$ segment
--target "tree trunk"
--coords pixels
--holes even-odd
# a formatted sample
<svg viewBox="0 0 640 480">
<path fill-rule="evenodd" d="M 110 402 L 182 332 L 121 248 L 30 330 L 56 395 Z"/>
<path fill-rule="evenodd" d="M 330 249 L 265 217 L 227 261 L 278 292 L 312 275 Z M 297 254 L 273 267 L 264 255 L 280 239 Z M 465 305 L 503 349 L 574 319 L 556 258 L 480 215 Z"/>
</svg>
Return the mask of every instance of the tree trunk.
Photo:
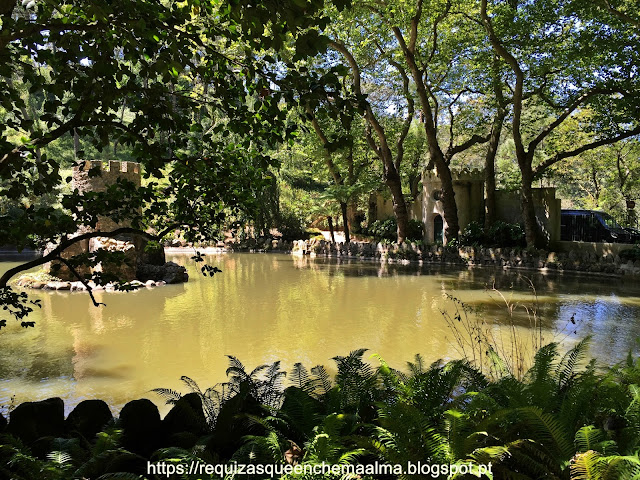
<svg viewBox="0 0 640 480">
<path fill-rule="evenodd" d="M 345 238 L 345 243 L 350 243 L 350 239 L 349 222 L 347 208 L 347 203 L 343 202 L 340 202 L 341 212 L 342 212 L 343 226 L 343 230 Z"/>
<path fill-rule="evenodd" d="M 521 204 L 521 208 L 524 222 L 527 247 L 540 247 L 544 246 L 539 234 L 535 211 L 532 188 L 533 176 L 530 162 L 519 162 L 522 175 Z"/>
<path fill-rule="evenodd" d="M 361 226 L 362 218 L 358 213 L 358 208 L 357 204 L 355 200 L 351 199 L 347 204 L 347 215 L 349 223 L 349 227 L 350 233 L 357 234 L 361 232 L 362 228 Z"/>
<path fill-rule="evenodd" d="M 442 184 L 442 201 L 446 226 L 444 234 L 444 244 L 458 237 L 459 226 L 455 196 L 451 171 L 438 142 L 437 130 L 434 116 L 429 99 L 429 97 L 422 73 L 418 67 L 415 60 L 413 51 L 405 48 L 404 53 L 405 57 L 408 62 L 414 81 L 424 116 L 424 126 L 429 149 L 429 160 L 435 165 L 437 172 Z M 394 28 L 394 32 L 398 38 L 402 38 L 399 29 Z"/>
<path fill-rule="evenodd" d="M 499 112 L 496 115 L 492 129 L 487 152 L 485 159 L 485 187 L 486 191 L 485 204 L 485 229 L 488 229 L 496 220 L 496 197 L 495 193 L 496 189 L 495 172 L 495 159 L 497 152 L 504 120 L 504 115 Z"/>
<path fill-rule="evenodd" d="M 369 196 L 368 202 L 367 221 L 367 228 L 370 228 L 373 222 L 377 220 L 377 199 L 376 192 L 372 192 Z"/>
<path fill-rule="evenodd" d="M 76 129 L 74 127 L 73 131 L 73 135 L 74 155 L 74 160 L 78 161 L 78 153 L 80 149 L 79 142 L 79 136 Z"/>
<path fill-rule="evenodd" d="M 439 179 L 440 178 L 442 186 L 442 197 L 441 199 L 443 207 L 444 218 L 446 225 L 444 236 L 444 245 L 457 237 L 459 233 L 459 224 L 457 212 L 457 207 L 455 199 L 455 194 L 453 186 L 453 180 L 450 169 L 444 158 L 443 154 L 439 147 L 437 145 L 430 147 L 430 155 L 436 168 Z"/>
<path fill-rule="evenodd" d="M 330 232 L 331 240 L 334 245 L 336 243 L 335 238 L 333 222 L 333 220 L 331 216 L 328 216 L 327 219 Z"/>
<path fill-rule="evenodd" d="M 384 178 L 386 184 L 390 190 L 392 197 L 394 214 L 397 222 L 397 239 L 398 243 L 403 243 L 406 239 L 409 218 L 407 208 L 402 191 L 401 184 L 401 179 L 397 171 L 392 166 L 389 169 L 385 168 L 385 173 Z"/>
</svg>

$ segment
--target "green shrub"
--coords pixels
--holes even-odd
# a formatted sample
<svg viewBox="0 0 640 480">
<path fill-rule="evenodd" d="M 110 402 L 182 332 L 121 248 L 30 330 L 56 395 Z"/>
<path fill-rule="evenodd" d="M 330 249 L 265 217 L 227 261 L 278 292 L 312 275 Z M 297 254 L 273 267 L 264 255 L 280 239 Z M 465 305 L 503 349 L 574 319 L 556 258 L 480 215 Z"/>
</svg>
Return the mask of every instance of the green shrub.
<svg viewBox="0 0 640 480">
<path fill-rule="evenodd" d="M 397 222 L 395 217 L 391 217 L 385 220 L 376 220 L 367 230 L 366 234 L 373 236 L 378 241 L 384 239 L 394 241 L 397 239 Z M 422 240 L 424 235 L 424 227 L 422 222 L 414 219 L 408 221 L 407 232 L 407 240 L 411 241 Z"/>
<path fill-rule="evenodd" d="M 460 245 L 475 246 L 484 245 L 484 230 L 482 225 L 478 222 L 473 221 L 468 224 L 463 230 L 459 238 Z"/>
<path fill-rule="evenodd" d="M 519 224 L 497 221 L 486 231 L 479 222 L 470 222 L 462 232 L 459 238 L 460 245 L 474 246 L 505 247 L 525 246 L 526 244 L 524 228 Z"/>
<path fill-rule="evenodd" d="M 639 245 L 635 245 L 631 248 L 626 250 L 621 251 L 619 255 L 620 259 L 625 261 L 629 261 L 629 260 L 633 261 L 640 260 L 640 247 Z"/>
<path fill-rule="evenodd" d="M 407 234 L 407 240 L 413 240 L 418 241 L 423 239 L 424 235 L 424 224 L 420 221 L 411 219 L 408 223 Z"/>
<path fill-rule="evenodd" d="M 277 229 L 282 235 L 282 239 L 286 241 L 292 241 L 302 239 L 306 239 L 308 236 L 305 231 L 306 227 L 302 218 L 291 212 L 282 212 L 278 215 L 277 224 Z"/>
<path fill-rule="evenodd" d="M 520 224 L 497 221 L 491 226 L 485 234 L 485 238 L 488 245 L 507 247 L 520 246 L 525 246 L 526 244 L 524 228 Z"/>
<path fill-rule="evenodd" d="M 392 217 L 385 220 L 377 220 L 372 223 L 369 227 L 367 233 L 372 236 L 377 240 L 382 239 L 394 240 L 397 239 L 397 224 L 395 219 L 396 218 Z"/>
</svg>

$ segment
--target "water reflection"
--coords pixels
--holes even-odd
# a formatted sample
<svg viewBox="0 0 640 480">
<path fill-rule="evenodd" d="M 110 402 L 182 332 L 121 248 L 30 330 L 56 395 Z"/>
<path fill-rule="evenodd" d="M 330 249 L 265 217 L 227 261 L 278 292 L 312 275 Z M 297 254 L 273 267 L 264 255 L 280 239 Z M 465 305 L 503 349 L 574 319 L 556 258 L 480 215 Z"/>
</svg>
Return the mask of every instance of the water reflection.
<svg viewBox="0 0 640 480">
<path fill-rule="evenodd" d="M 623 357 L 639 335 L 640 290 L 634 283 L 611 279 L 585 279 L 575 276 L 446 267 L 436 268 L 424 266 L 302 258 L 284 255 L 233 254 L 209 257 L 209 262 L 224 271 L 213 278 L 204 278 L 186 254 L 170 259 L 188 266 L 191 282 L 129 293 L 96 292 L 97 299 L 108 306 L 95 308 L 85 293 L 32 291 L 32 297 L 41 299 L 43 308 L 33 315 L 38 327 L 24 331 L 13 319 L 0 333 L 0 406 L 14 393 L 20 401 L 57 395 L 66 399 L 69 408 L 83 398 L 104 398 L 115 407 L 141 395 L 158 401 L 148 390 L 155 387 L 183 388 L 178 379 L 185 374 L 207 387 L 224 379 L 227 355 L 235 355 L 249 367 L 281 359 L 286 369 L 299 360 L 309 366 L 320 364 L 331 365 L 330 358 L 364 346 L 399 368 L 417 352 L 429 360 L 455 357 L 451 333 L 441 313 L 451 308 L 450 295 L 462 300 L 500 330 L 506 324 L 508 305 L 513 305 L 513 326 L 524 331 L 529 326 L 533 312 L 550 340 L 556 332 L 567 344 L 586 334 L 594 335 L 594 354 L 608 361 Z"/>
</svg>

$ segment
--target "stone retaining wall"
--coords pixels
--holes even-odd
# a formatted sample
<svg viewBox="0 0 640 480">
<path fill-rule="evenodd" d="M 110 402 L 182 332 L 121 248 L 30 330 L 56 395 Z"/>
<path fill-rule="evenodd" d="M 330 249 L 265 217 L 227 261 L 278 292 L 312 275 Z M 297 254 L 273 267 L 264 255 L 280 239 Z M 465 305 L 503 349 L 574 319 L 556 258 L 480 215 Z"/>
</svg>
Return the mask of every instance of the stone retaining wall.
<svg viewBox="0 0 640 480">
<path fill-rule="evenodd" d="M 566 252 L 555 252 L 518 248 L 499 248 L 469 247 L 453 248 L 434 245 L 428 246 L 412 243 L 406 243 L 401 245 L 393 244 L 354 242 L 348 244 L 340 243 L 333 244 L 324 240 L 298 240 L 293 243 L 292 255 L 301 255 L 371 259 L 378 259 L 382 261 L 414 261 L 438 264 L 452 264 L 472 266 L 485 266 L 507 268 L 542 269 L 560 271 L 571 271 L 620 275 L 640 275 L 640 259 L 634 262 L 622 260 L 617 254 L 609 253 L 601 255 L 588 251 L 573 250 Z"/>
</svg>

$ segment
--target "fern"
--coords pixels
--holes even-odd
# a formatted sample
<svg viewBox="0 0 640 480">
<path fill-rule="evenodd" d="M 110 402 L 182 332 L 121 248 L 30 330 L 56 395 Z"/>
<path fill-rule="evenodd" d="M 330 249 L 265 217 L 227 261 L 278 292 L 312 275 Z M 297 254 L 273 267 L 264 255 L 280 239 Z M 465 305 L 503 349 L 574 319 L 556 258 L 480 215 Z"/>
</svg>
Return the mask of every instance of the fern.
<svg viewBox="0 0 640 480">
<path fill-rule="evenodd" d="M 166 388 L 155 388 L 150 391 L 159 395 L 164 399 L 166 404 L 175 405 L 180 398 L 182 398 L 182 394 L 174 390 Z"/>
<path fill-rule="evenodd" d="M 580 362 L 584 361 L 588 353 L 590 345 L 591 337 L 586 337 L 565 354 L 556 368 L 556 375 L 559 388 L 565 388 L 567 384 L 573 377 L 576 373 L 575 371 Z"/>
<path fill-rule="evenodd" d="M 96 480 L 143 480 L 145 477 L 131 473 L 125 472 L 115 472 L 113 473 L 107 473 L 101 476 Z"/>
<path fill-rule="evenodd" d="M 290 379 L 290 384 L 308 393 L 312 393 L 314 389 L 313 387 L 311 378 L 308 371 L 300 362 L 295 363 L 292 371 L 289 377 Z"/>
<path fill-rule="evenodd" d="M 332 386 L 329 374 L 327 372 L 324 366 L 318 365 L 311 369 L 311 373 L 315 376 L 312 381 L 314 386 L 314 391 L 318 397 L 319 396 L 326 395 L 331 390 Z"/>
</svg>

